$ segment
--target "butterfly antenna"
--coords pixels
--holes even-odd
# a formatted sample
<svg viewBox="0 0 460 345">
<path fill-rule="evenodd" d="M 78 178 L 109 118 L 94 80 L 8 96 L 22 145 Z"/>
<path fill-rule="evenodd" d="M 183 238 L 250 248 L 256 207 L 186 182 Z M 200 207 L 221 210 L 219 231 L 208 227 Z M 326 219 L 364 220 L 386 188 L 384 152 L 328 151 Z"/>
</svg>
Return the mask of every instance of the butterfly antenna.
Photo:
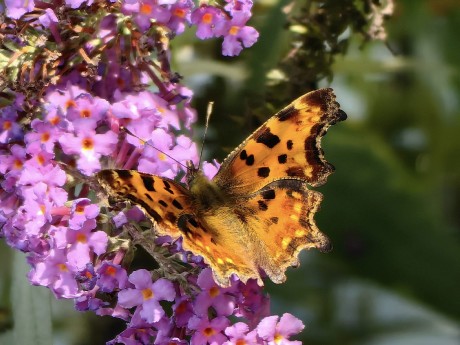
<svg viewBox="0 0 460 345">
<path fill-rule="evenodd" d="M 186 170 L 184 171 L 188 171 L 188 167 L 171 156 L 165 152 L 149 143 L 130 131 L 130 130 L 123 126 L 120 126 L 120 129 L 130 135 L 136 138 L 141 141 L 144 145 L 148 145 L 149 146 L 168 157 L 169 158 L 181 166 Z"/>
<path fill-rule="evenodd" d="M 205 141 L 207 132 L 209 126 L 209 122 L 213 109 L 214 101 L 213 103 L 212 101 L 208 103 L 206 117 L 205 128 L 202 140 L 201 150 L 200 151 L 198 167 L 202 166 L 201 165 L 202 158 L 204 146 Z"/>
</svg>

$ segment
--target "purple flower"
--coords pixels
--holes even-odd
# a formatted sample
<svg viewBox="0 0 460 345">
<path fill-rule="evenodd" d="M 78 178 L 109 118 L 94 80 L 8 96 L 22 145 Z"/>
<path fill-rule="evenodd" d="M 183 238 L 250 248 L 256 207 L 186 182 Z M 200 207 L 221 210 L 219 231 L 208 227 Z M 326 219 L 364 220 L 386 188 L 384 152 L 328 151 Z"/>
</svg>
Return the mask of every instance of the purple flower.
<svg viewBox="0 0 460 345">
<path fill-rule="evenodd" d="M 256 345 L 260 343 L 257 338 L 257 331 L 255 330 L 249 332 L 249 328 L 248 325 L 242 322 L 238 322 L 233 325 L 225 329 L 225 333 L 230 339 L 222 344 L 225 345 Z"/>
<path fill-rule="evenodd" d="M 117 289 L 123 289 L 126 287 L 128 280 L 127 272 L 120 265 L 116 265 L 106 261 L 104 261 L 97 271 L 98 275 L 98 279 L 97 284 L 102 292 L 111 292 Z"/>
<path fill-rule="evenodd" d="M 220 35 L 215 32 L 215 28 L 221 21 L 225 20 L 225 16 L 220 9 L 210 6 L 202 5 L 192 13 L 191 18 L 192 23 L 197 26 L 196 36 L 201 39 L 208 39 L 212 37 L 217 37 Z"/>
<path fill-rule="evenodd" d="M 53 10 L 49 8 L 47 8 L 46 10 L 45 8 L 45 13 L 38 18 L 39 21 L 44 27 L 48 28 L 55 24 L 56 23 L 58 23 L 58 19 L 55 14 Z"/>
<path fill-rule="evenodd" d="M 194 314 L 192 305 L 190 301 L 187 297 L 183 296 L 177 299 L 176 298 L 175 304 L 173 307 L 175 319 L 176 323 L 178 327 L 186 327 L 190 319 Z"/>
<path fill-rule="evenodd" d="M 61 249 L 52 249 L 47 255 L 40 259 L 34 260 L 32 261 L 33 269 L 29 274 L 29 278 L 32 283 L 37 285 L 48 286 L 58 298 L 72 298 L 77 297 L 81 294 L 74 276 L 76 272 L 75 268 L 68 264 L 65 250 Z"/>
<path fill-rule="evenodd" d="M 267 317 L 262 320 L 257 327 L 257 331 L 258 335 L 270 345 L 301 345 L 301 341 L 290 341 L 289 338 L 293 335 L 297 334 L 305 328 L 305 327 L 301 321 L 289 313 L 284 313 L 280 320 L 276 315 Z"/>
<path fill-rule="evenodd" d="M 31 124 L 33 131 L 25 135 L 25 140 L 27 144 L 27 152 L 37 152 L 41 150 L 44 150 L 49 153 L 54 153 L 54 147 L 59 138 L 60 134 L 57 128 L 49 122 L 45 122 L 38 119 L 34 119 Z"/>
<path fill-rule="evenodd" d="M 230 21 L 220 24 L 216 31 L 220 33 L 224 38 L 222 49 L 223 47 L 222 53 L 226 56 L 234 56 L 239 55 L 243 48 L 243 46 L 247 48 L 252 46 L 257 41 L 259 34 L 253 27 L 247 26 L 245 25 L 250 17 L 250 13 L 244 12 L 236 12 Z"/>
<path fill-rule="evenodd" d="M 70 244 L 67 256 L 68 262 L 74 266 L 80 269 L 84 268 L 88 262 L 90 262 L 92 258 L 92 253 L 99 255 L 105 252 L 107 246 L 108 240 L 107 234 L 102 231 L 92 231 L 96 226 L 96 222 L 93 218 L 84 222 L 81 228 L 77 229 L 72 229 L 66 228 L 63 230 L 66 237 L 66 243 Z"/>
<path fill-rule="evenodd" d="M 191 10 L 193 6 L 193 1 L 189 0 L 179 0 L 171 6 L 170 12 L 171 10 L 171 16 L 168 23 L 167 22 L 168 27 L 172 30 L 178 35 L 184 32 L 186 24 L 190 23 L 191 17 Z"/>
<path fill-rule="evenodd" d="M 108 131 L 103 134 L 98 134 L 94 129 L 81 126 L 77 131 L 76 135 L 71 135 L 61 136 L 59 141 L 65 154 L 78 154 L 77 165 L 78 168 L 83 174 L 90 175 L 101 168 L 100 163 L 100 157 L 103 155 L 108 155 L 113 151 L 114 147 L 118 140 L 117 136 L 113 131 Z"/>
<path fill-rule="evenodd" d="M 33 10 L 35 6 L 35 4 L 34 0 L 5 0 L 5 3 L 7 11 L 7 16 L 14 19 L 18 19 L 24 14 Z"/>
<path fill-rule="evenodd" d="M 98 206 L 92 203 L 90 199 L 83 198 L 73 200 L 71 208 L 71 217 L 69 220 L 69 227 L 73 229 L 79 229 L 83 224 L 87 220 L 91 219 L 95 219 L 99 214 L 100 210 Z"/>
<path fill-rule="evenodd" d="M 226 317 L 222 316 L 217 317 L 209 321 L 207 316 L 201 317 L 195 316 L 190 319 L 188 326 L 189 329 L 195 330 L 192 336 L 191 340 L 191 344 L 198 345 L 204 345 L 208 344 L 213 345 L 219 345 L 224 343 L 228 338 L 222 333 L 229 325 L 230 321 Z"/>
<path fill-rule="evenodd" d="M 175 292 L 172 283 L 169 281 L 164 279 L 160 279 L 152 283 L 151 273 L 144 269 L 133 271 L 129 277 L 129 281 L 136 287 L 120 291 L 118 297 L 118 302 L 120 306 L 127 308 L 138 307 L 140 310 L 140 314 L 141 318 L 150 323 L 159 321 L 164 314 L 164 311 L 158 302 L 162 300 L 172 301 L 175 297 Z"/>
<path fill-rule="evenodd" d="M 77 272 L 75 276 L 76 281 L 78 282 L 82 290 L 87 291 L 92 290 L 96 284 L 97 278 L 96 271 L 95 273 L 94 267 L 91 263 L 87 263 L 85 268 L 84 269 Z"/>
<path fill-rule="evenodd" d="M 207 268 L 202 271 L 198 277 L 197 284 L 202 290 L 196 298 L 194 302 L 194 309 L 197 315 L 201 316 L 208 314 L 208 308 L 212 307 L 216 310 L 217 314 L 227 316 L 232 314 L 235 307 L 235 302 L 234 297 L 225 292 L 231 291 L 231 288 L 221 288 L 214 282 L 211 269 Z"/>
<path fill-rule="evenodd" d="M 0 143 L 9 143 L 10 141 L 17 140 L 21 139 L 22 135 L 22 129 L 17 121 L 17 111 L 16 107 L 12 106 L 8 106 L 0 110 Z"/>
</svg>

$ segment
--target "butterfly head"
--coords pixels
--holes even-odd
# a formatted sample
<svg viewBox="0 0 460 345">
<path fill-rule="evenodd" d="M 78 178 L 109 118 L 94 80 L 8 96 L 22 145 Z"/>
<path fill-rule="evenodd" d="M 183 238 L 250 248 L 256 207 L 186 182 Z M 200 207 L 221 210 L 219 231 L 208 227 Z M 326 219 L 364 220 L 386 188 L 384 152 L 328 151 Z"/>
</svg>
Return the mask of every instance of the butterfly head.
<svg viewBox="0 0 460 345">
<path fill-rule="evenodd" d="M 192 184 L 193 186 L 193 181 L 199 176 L 197 175 L 202 175 L 202 174 L 197 166 L 196 168 L 192 160 L 188 160 L 186 163 L 187 172 L 186 175 L 186 182 L 189 187 L 191 187 Z"/>
</svg>

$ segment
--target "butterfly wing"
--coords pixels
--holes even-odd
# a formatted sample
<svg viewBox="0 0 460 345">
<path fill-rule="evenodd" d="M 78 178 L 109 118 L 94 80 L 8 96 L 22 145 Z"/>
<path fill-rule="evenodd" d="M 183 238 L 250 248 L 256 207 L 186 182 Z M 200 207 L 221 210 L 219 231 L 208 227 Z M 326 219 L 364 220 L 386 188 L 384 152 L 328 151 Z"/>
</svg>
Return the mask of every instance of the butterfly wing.
<svg viewBox="0 0 460 345">
<path fill-rule="evenodd" d="M 164 235 L 169 235 L 175 238 L 179 237 L 181 234 L 176 224 L 182 214 L 193 212 L 190 208 L 191 204 L 190 195 L 189 191 L 173 180 L 132 170 L 103 170 L 95 175 L 100 184 L 107 192 L 111 196 L 121 200 L 129 200 L 135 204 L 141 206 L 154 223 L 159 234 Z"/>
<path fill-rule="evenodd" d="M 278 179 L 288 177 L 302 179 L 314 186 L 318 186 L 324 183 L 329 175 L 335 168 L 324 159 L 321 147 L 321 139 L 331 125 L 346 119 L 346 114 L 340 110 L 331 88 L 318 90 L 305 94 L 277 113 L 259 128 L 229 155 L 223 163 L 218 173 L 213 179 L 221 188 L 234 195 L 244 195 L 257 191 L 269 183 Z"/>
<path fill-rule="evenodd" d="M 253 256 L 253 261 L 266 272 L 270 279 L 276 283 L 285 282 L 285 270 L 290 266 L 295 266 L 299 265 L 298 256 L 299 252 L 303 249 L 317 248 L 324 252 L 330 251 L 332 247 L 329 240 L 317 227 L 313 218 L 315 213 L 318 209 L 322 198 L 322 194 L 308 189 L 306 182 L 296 179 L 281 179 L 270 184 L 248 198 L 241 200 L 247 209 L 241 210 L 246 218 L 248 232 L 252 233 L 259 243 L 253 253 L 243 254 Z"/>
</svg>

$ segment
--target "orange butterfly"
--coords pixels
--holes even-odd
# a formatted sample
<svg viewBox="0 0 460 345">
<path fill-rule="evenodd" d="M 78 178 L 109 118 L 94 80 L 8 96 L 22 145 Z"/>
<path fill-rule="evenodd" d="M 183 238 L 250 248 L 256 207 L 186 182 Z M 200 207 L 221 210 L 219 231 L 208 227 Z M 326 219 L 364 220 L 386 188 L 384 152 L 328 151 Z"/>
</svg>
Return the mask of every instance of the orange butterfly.
<svg viewBox="0 0 460 345">
<path fill-rule="evenodd" d="M 346 119 L 346 115 L 339 107 L 331 88 L 318 90 L 305 94 L 277 113 L 253 133 L 226 158 L 215 177 L 211 181 L 190 162 L 187 173 L 187 187 L 173 180 L 132 170 L 103 170 L 96 175 L 100 184 L 111 196 L 123 200 L 129 200 L 143 208 L 152 221 L 155 229 L 160 235 L 168 235 L 174 238 L 183 237 L 183 248 L 203 257 L 212 269 L 215 281 L 222 286 L 230 286 L 229 276 L 235 274 L 244 282 L 251 278 L 257 279 L 259 286 L 263 284 L 260 274 L 261 269 L 276 283 L 285 282 L 285 270 L 292 265 L 298 265 L 298 254 L 302 249 L 315 247 L 324 252 L 331 250 L 329 239 L 317 228 L 313 218 L 322 200 L 322 194 L 309 189 L 307 185 L 316 186 L 324 184 L 327 177 L 335 168 L 324 159 L 320 143 L 322 137 L 331 125 Z"/>
</svg>

